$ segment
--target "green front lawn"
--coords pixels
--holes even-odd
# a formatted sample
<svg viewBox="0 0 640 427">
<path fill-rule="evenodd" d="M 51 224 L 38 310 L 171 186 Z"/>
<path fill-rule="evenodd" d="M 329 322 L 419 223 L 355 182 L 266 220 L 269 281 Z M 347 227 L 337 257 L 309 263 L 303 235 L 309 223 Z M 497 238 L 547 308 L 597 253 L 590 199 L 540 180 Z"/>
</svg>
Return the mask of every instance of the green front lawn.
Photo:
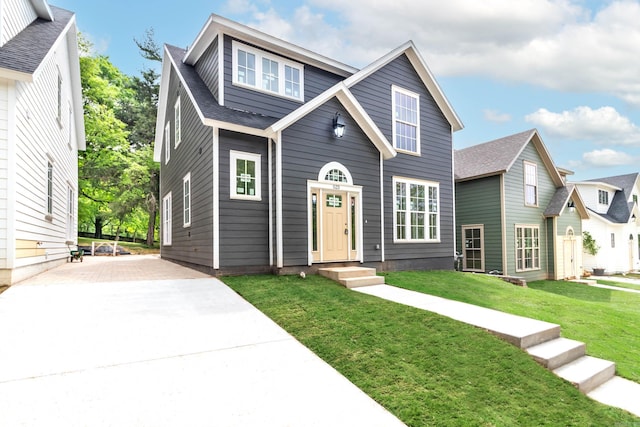
<svg viewBox="0 0 640 427">
<path fill-rule="evenodd" d="M 597 280 L 597 283 L 607 285 L 619 287 L 636 290 L 640 290 L 640 285 L 633 284 L 629 283 L 613 281 L 605 280 Z"/>
<path fill-rule="evenodd" d="M 618 374 L 635 382 L 640 382 L 640 334 L 637 329 L 640 324 L 640 294 L 599 288 L 571 282 L 557 281 L 541 281 L 529 283 L 527 288 L 521 288 L 492 277 L 467 273 L 447 272 L 398 272 L 386 274 L 386 283 L 401 287 L 494 309 L 558 324 L 562 326 L 562 336 L 587 343 L 587 354 L 616 362 Z"/>
<path fill-rule="evenodd" d="M 438 425 L 443 426 L 476 425 L 484 426 L 543 425 L 610 425 L 638 422 L 636 418 L 622 411 L 599 404 L 583 395 L 570 385 L 538 365 L 523 351 L 481 330 L 432 313 L 354 292 L 318 276 L 307 276 L 306 280 L 295 276 L 244 276 L 223 278 L 225 282 L 368 394 L 410 426 Z M 461 276 L 449 272 L 449 278 L 433 273 L 420 273 L 413 278 L 424 285 L 432 281 L 456 279 Z M 388 279 L 400 281 L 402 276 L 387 275 Z"/>
</svg>

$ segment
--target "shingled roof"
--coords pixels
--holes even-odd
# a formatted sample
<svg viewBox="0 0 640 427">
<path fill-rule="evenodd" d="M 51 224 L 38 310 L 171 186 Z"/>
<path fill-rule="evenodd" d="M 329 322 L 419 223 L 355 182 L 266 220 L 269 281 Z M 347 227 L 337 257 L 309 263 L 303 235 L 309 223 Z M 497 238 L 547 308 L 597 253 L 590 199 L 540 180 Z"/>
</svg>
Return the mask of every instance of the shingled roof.
<svg viewBox="0 0 640 427">
<path fill-rule="evenodd" d="M 606 214 L 598 213 L 594 211 L 594 213 L 607 220 L 614 223 L 627 223 L 633 213 L 634 203 L 628 201 L 640 176 L 639 172 L 630 174 L 595 179 L 587 180 L 587 182 L 605 183 L 622 189 L 616 192 L 610 204 Z"/>
<path fill-rule="evenodd" d="M 31 80 L 57 40 L 63 33 L 73 18 L 74 13 L 54 6 L 50 6 L 54 18 L 53 22 L 39 17 L 22 31 L 0 48 L 0 77 L 4 75 L 13 78 L 21 80 Z"/>
</svg>

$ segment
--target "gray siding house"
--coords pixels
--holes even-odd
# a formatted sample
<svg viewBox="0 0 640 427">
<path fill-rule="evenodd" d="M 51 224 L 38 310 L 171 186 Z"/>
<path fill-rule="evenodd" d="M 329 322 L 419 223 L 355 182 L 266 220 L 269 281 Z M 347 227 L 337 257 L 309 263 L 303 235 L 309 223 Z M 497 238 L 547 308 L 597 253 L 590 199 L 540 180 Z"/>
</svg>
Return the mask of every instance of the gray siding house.
<svg viewBox="0 0 640 427">
<path fill-rule="evenodd" d="M 213 14 L 188 50 L 165 44 L 157 122 L 154 158 L 161 164 L 161 257 L 216 274 L 313 271 L 321 266 L 364 264 L 385 270 L 404 269 L 451 269 L 454 251 L 453 147 L 451 133 L 463 127 L 413 43 L 409 41 L 363 69 L 357 69 Z"/>
<path fill-rule="evenodd" d="M 455 157 L 457 250 L 463 255 L 462 269 L 466 271 L 483 272 L 497 272 L 501 274 L 522 277 L 529 281 L 545 279 L 559 279 L 579 277 L 582 271 L 582 229 L 581 220 L 589 218 L 585 205 L 573 185 L 567 185 L 565 178 L 569 171 L 561 171 L 556 168 L 537 130 L 529 130 L 524 132 L 456 151 Z"/>
</svg>

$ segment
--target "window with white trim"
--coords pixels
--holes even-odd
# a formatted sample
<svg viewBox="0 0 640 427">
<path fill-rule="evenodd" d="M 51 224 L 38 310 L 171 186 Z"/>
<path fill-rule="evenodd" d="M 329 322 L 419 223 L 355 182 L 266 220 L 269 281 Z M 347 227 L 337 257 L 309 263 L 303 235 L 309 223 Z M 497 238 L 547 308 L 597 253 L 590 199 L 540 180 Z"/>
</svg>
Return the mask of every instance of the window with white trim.
<svg viewBox="0 0 640 427">
<path fill-rule="evenodd" d="M 515 241 L 516 245 L 516 271 L 540 270 L 540 249 L 539 226 L 521 225 L 516 225 L 516 237 Z"/>
<path fill-rule="evenodd" d="M 172 193 L 170 192 L 163 198 L 162 225 L 162 237 L 163 245 L 167 246 L 172 244 Z"/>
<path fill-rule="evenodd" d="M 525 206 L 538 206 L 538 192 L 537 165 L 533 163 L 524 162 L 524 167 L 525 181 L 524 185 L 525 189 Z"/>
<path fill-rule="evenodd" d="M 230 153 L 230 197 L 233 199 L 256 200 L 257 201 L 261 200 L 261 155 L 257 154 L 231 150 Z"/>
<path fill-rule="evenodd" d="M 77 237 L 74 229 L 75 219 L 75 193 L 74 189 L 70 186 L 68 186 L 68 193 L 67 216 L 67 240 L 73 241 Z"/>
<path fill-rule="evenodd" d="M 63 92 L 62 94 L 63 86 L 63 81 L 61 72 L 58 69 L 57 84 L 57 117 L 58 123 L 61 127 L 62 125 L 62 112 Z"/>
<path fill-rule="evenodd" d="M 401 178 L 393 178 L 394 190 L 394 242 L 434 242 L 439 241 L 440 222 L 439 213 L 439 183 Z"/>
<path fill-rule="evenodd" d="M 604 205 L 609 205 L 609 193 L 605 190 L 598 190 L 598 203 Z"/>
<path fill-rule="evenodd" d="M 189 172 L 183 179 L 183 226 L 188 228 L 191 224 L 191 176 Z"/>
<path fill-rule="evenodd" d="M 232 44 L 233 58 L 233 83 L 253 89 L 301 101 L 304 101 L 304 66 L 300 64 L 238 42 L 233 40 Z"/>
<path fill-rule="evenodd" d="M 174 136 L 175 140 L 174 143 L 176 149 L 181 141 L 181 103 L 179 95 L 174 106 Z"/>
<path fill-rule="evenodd" d="M 50 160 L 47 165 L 47 214 L 52 216 L 53 212 L 53 165 Z"/>
<path fill-rule="evenodd" d="M 165 139 L 164 143 L 165 153 L 165 163 L 166 165 L 169 161 L 171 152 L 171 145 L 170 122 L 167 122 L 165 129 Z"/>
<path fill-rule="evenodd" d="M 420 155 L 420 130 L 419 115 L 420 117 L 419 95 L 401 88 L 394 86 L 392 88 L 392 110 L 394 115 L 392 124 L 393 140 L 394 147 L 398 150 Z"/>
</svg>

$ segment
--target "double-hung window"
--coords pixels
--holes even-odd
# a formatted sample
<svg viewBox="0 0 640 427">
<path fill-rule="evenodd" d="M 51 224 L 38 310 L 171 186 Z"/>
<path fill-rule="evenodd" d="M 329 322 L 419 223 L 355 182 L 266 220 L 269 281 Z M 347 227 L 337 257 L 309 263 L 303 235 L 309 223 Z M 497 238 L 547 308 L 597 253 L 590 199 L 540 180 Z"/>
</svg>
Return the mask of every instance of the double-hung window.
<svg viewBox="0 0 640 427">
<path fill-rule="evenodd" d="M 63 105 L 62 107 L 63 99 L 63 81 L 61 72 L 58 69 L 57 82 L 57 118 L 58 124 L 62 127 L 62 113 Z"/>
<path fill-rule="evenodd" d="M 439 241 L 440 220 L 439 215 L 439 183 L 400 178 L 394 178 L 393 182 L 394 188 L 394 242 L 435 242 Z"/>
<path fill-rule="evenodd" d="M 163 202 L 162 225 L 162 241 L 164 246 L 171 245 L 172 241 L 172 193 L 170 192 L 163 198 Z"/>
<path fill-rule="evenodd" d="M 394 115 L 392 124 L 393 140 L 394 147 L 398 150 L 414 154 L 420 154 L 420 131 L 419 114 L 420 110 L 419 103 L 419 95 L 401 88 L 392 86 L 392 110 Z"/>
<path fill-rule="evenodd" d="M 604 205 L 609 205 L 609 193 L 605 190 L 598 190 L 598 203 Z"/>
<path fill-rule="evenodd" d="M 47 165 L 47 214 L 52 216 L 53 212 L 53 165 L 50 160 Z"/>
<path fill-rule="evenodd" d="M 175 147 L 177 148 L 181 141 L 181 104 L 180 97 L 178 97 L 176 102 L 174 106 L 174 122 L 175 130 L 174 128 Z"/>
<path fill-rule="evenodd" d="M 183 177 L 183 226 L 188 228 L 191 224 L 191 174 L 189 173 Z"/>
<path fill-rule="evenodd" d="M 540 251 L 539 226 L 520 225 L 516 225 L 516 271 L 539 270 L 540 268 Z"/>
<path fill-rule="evenodd" d="M 256 200 L 261 200 L 261 155 L 253 153 L 249 153 L 231 150 L 230 155 L 230 197 L 233 199 Z"/>
<path fill-rule="evenodd" d="M 300 101 L 304 101 L 304 65 L 294 62 L 233 40 L 232 47 L 234 64 L 233 69 L 233 84 L 260 91 L 293 99 Z"/>
<path fill-rule="evenodd" d="M 525 162 L 524 161 L 525 186 L 525 206 L 538 206 L 538 186 L 537 169 L 537 165 L 533 163 Z"/>
</svg>

